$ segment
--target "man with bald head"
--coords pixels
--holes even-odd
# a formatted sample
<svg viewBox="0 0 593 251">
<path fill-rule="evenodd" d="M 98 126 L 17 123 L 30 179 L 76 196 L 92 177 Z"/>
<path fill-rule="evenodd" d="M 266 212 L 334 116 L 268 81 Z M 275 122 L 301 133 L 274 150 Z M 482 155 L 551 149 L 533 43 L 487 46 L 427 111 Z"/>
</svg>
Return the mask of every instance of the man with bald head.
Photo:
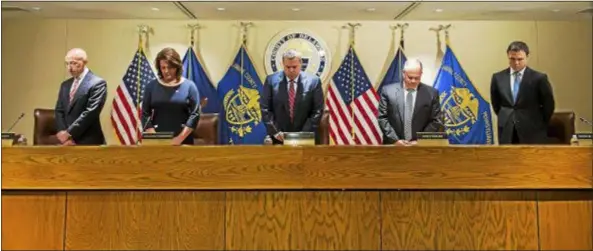
<svg viewBox="0 0 593 251">
<path fill-rule="evenodd" d="M 100 121 L 100 114 L 106 101 L 107 91 L 107 85 L 106 81 L 92 73 L 86 66 L 87 62 L 87 56 L 86 51 L 76 48 L 69 51 L 65 58 L 66 66 L 71 77 L 61 84 L 55 109 L 55 115 L 56 127 L 58 132 L 56 136 L 62 145 L 98 145 L 105 144 L 105 140 Z"/>
<path fill-rule="evenodd" d="M 413 145 L 417 138 L 416 132 L 435 132 L 444 130 L 443 120 L 441 111 L 438 91 L 433 87 L 420 82 L 423 68 L 421 62 L 417 59 L 410 58 L 406 61 L 403 71 L 404 83 L 397 83 L 385 86 L 381 92 L 378 121 L 383 134 L 383 144 L 408 145 Z"/>
</svg>

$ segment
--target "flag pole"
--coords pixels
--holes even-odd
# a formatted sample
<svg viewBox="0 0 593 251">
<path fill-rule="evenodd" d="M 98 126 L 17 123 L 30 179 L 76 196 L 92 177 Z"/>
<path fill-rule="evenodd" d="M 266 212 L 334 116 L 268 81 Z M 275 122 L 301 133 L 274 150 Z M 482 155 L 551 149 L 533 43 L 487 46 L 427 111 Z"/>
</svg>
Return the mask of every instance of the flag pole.
<svg viewBox="0 0 593 251">
<path fill-rule="evenodd" d="M 442 30 L 444 30 L 445 34 L 445 42 L 446 46 L 449 46 L 450 45 L 449 34 L 449 28 L 451 28 L 451 24 L 447 24 L 449 25 L 442 26 Z"/>
<path fill-rule="evenodd" d="M 141 129 L 142 120 L 142 116 L 140 110 L 140 96 L 141 78 L 140 73 L 141 75 L 141 60 L 138 60 L 137 64 L 136 87 L 136 108 L 137 114 L 136 116 L 138 123 L 135 129 L 136 137 L 137 137 L 136 144 L 138 145 L 140 142 Z M 142 24 L 138 26 L 138 53 L 144 55 L 144 44 L 143 35 L 148 35 L 149 26 Z"/>
<path fill-rule="evenodd" d="M 350 110 L 351 108 L 350 125 L 352 126 L 351 135 L 352 140 L 354 141 L 355 137 L 355 132 L 353 124 L 354 124 L 354 105 L 355 107 L 354 100 L 355 84 L 355 80 L 354 73 L 355 75 L 354 66 L 354 57 L 355 35 L 355 31 L 357 27 L 361 26 L 361 24 L 359 23 L 347 23 L 348 27 L 346 27 L 350 29 L 349 53 L 352 52 L 352 55 L 350 59 L 350 79 L 351 95 Z"/>
<path fill-rule="evenodd" d="M 395 26 L 395 30 L 400 29 L 401 29 L 400 38 L 399 49 L 397 50 L 399 54 L 398 61 L 398 63 L 399 67 L 403 67 L 402 65 L 402 61 L 404 46 L 404 37 L 405 29 L 410 25 L 407 23 L 403 23 L 405 24 L 398 24 Z M 402 74 L 403 74 L 402 71 L 398 71 L 398 78 L 402 83 L 403 85 Z M 397 54 L 396 57 L 398 56 Z"/>
<path fill-rule="evenodd" d="M 241 50 L 240 48 L 241 53 L 240 66 L 241 70 L 240 83 L 240 87 L 243 87 L 244 79 L 244 53 L 246 48 L 247 40 L 247 33 L 248 27 L 252 25 L 252 22 L 240 22 L 242 34 L 241 45 Z M 241 144 L 244 144 L 244 137 L 240 136 L 241 138 Z M 242 88 L 240 88 L 236 91 L 240 92 Z M 241 133 L 239 133 L 239 135 L 244 135 Z"/>
<path fill-rule="evenodd" d="M 187 26 L 190 30 L 190 49 L 193 50 L 195 45 L 195 33 L 201 26 L 198 24 L 188 24 Z M 189 79 L 193 79 L 192 68 L 193 68 L 190 64 L 187 68 L 188 73 L 188 77 Z M 190 57 L 189 61 L 190 63 L 193 62 Z M 189 55 L 191 58 L 192 54 L 191 51 Z"/>
</svg>

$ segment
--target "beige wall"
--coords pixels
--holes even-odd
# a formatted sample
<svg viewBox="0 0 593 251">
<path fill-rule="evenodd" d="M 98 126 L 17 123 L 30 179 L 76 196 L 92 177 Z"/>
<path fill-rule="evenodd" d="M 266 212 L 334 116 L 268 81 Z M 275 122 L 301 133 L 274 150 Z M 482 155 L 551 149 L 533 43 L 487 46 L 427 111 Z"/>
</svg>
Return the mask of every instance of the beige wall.
<svg viewBox="0 0 593 251">
<path fill-rule="evenodd" d="M 89 66 L 94 72 L 108 81 L 109 94 L 107 103 L 101 115 L 101 120 L 109 144 L 117 144 L 110 121 L 111 101 L 125 71 L 137 47 L 137 24 L 146 24 L 154 29 L 148 44 L 148 54 L 151 61 L 159 50 L 167 45 L 175 48 L 183 55 L 189 42 L 188 21 L 138 20 L 31 20 L 3 19 L 2 24 L 2 128 L 6 129 L 22 111 L 27 115 L 13 131 L 25 133 L 28 139 L 32 140 L 33 128 L 33 109 L 41 107 L 53 108 L 59 85 L 67 76 L 63 63 L 64 55 L 68 48 L 79 47 L 86 49 L 89 55 Z M 411 22 L 406 32 L 406 52 L 408 56 L 420 57 L 426 68 L 424 82 L 431 84 L 438 67 L 435 62 L 437 53 L 436 36 L 429 28 L 441 24 L 452 23 L 450 38 L 452 47 L 470 78 L 485 98 L 489 100 L 489 86 L 492 73 L 506 67 L 507 62 L 505 52 L 508 43 L 514 40 L 524 40 L 531 48 L 530 65 L 538 70 L 547 72 L 552 82 L 557 102 L 557 110 L 574 110 L 578 115 L 593 119 L 592 102 L 592 26 L 590 21 L 572 22 L 534 22 L 461 21 L 457 22 Z M 309 30 L 324 39 L 330 48 L 333 60 L 332 73 L 336 70 L 346 50 L 348 42 L 348 32 L 340 28 L 345 22 L 327 21 L 293 22 L 285 21 L 255 21 L 249 33 L 248 49 L 255 62 L 260 78 L 264 78 L 264 53 L 269 40 L 278 32 L 290 28 L 300 28 Z M 203 21 L 199 36 L 199 49 L 213 82 L 217 83 L 222 78 L 239 46 L 238 21 Z M 368 75 L 375 84 L 381 78 L 390 48 L 394 42 L 389 27 L 395 22 L 361 22 L 362 26 L 357 31 L 356 50 Z M 586 126 L 577 122 L 578 130 L 587 130 Z"/>
</svg>

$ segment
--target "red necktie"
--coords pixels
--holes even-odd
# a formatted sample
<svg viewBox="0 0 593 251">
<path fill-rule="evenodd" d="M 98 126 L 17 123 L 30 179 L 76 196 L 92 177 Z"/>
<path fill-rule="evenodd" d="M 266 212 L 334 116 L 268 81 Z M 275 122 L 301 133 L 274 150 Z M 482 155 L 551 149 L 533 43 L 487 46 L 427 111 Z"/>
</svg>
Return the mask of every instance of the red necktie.
<svg viewBox="0 0 593 251">
<path fill-rule="evenodd" d="M 294 117 L 294 109 L 295 95 L 294 80 L 290 80 L 288 95 L 289 95 L 289 106 L 291 122 L 293 121 Z"/>
<path fill-rule="evenodd" d="M 79 82 L 80 82 L 78 78 L 76 78 L 75 77 L 74 82 L 69 95 L 70 101 L 71 102 L 72 102 L 75 92 L 76 94 L 77 89 L 79 86 Z"/>
</svg>

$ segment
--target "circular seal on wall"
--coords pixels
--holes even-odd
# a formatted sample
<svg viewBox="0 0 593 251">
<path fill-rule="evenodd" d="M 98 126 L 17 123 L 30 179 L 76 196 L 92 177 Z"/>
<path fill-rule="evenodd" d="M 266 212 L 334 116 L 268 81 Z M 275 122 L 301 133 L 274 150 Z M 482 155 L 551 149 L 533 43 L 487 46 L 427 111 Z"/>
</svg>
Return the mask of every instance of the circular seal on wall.
<svg viewBox="0 0 593 251">
<path fill-rule="evenodd" d="M 270 41 L 266 49 L 264 58 L 265 62 L 266 73 L 271 74 L 278 71 L 283 70 L 282 60 L 282 56 L 284 52 L 290 49 L 294 49 L 298 51 L 302 54 L 302 71 L 308 72 L 316 75 L 323 80 L 326 78 L 329 73 L 331 64 L 330 59 L 330 53 L 329 48 L 325 42 L 319 37 L 308 31 L 296 30 L 285 30 L 275 35 Z"/>
</svg>

